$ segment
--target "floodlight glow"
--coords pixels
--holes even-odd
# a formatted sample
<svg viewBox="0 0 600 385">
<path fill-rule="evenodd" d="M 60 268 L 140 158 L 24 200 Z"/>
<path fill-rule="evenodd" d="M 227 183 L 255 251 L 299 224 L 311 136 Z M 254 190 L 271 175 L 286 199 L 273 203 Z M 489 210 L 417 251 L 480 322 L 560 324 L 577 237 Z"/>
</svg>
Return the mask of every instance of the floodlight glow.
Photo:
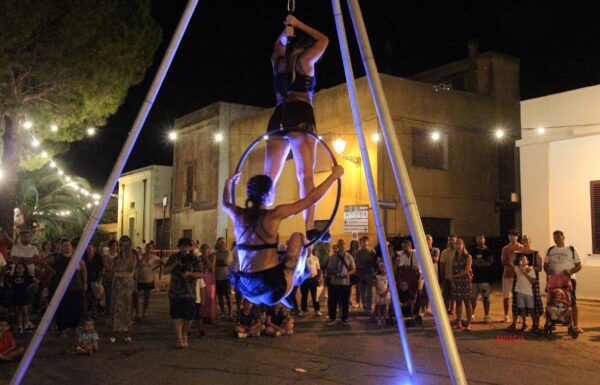
<svg viewBox="0 0 600 385">
<path fill-rule="evenodd" d="M 0 170 L 0 179 L 1 181 L 4 177 L 4 173 L 3 170 Z"/>
<path fill-rule="evenodd" d="M 64 175 L 64 171 L 59 169 L 58 168 L 57 174 L 60 176 Z"/>
<path fill-rule="evenodd" d="M 500 139 L 504 137 L 505 136 L 505 132 L 501 129 L 497 129 L 494 134 L 497 139 Z"/>
<path fill-rule="evenodd" d="M 32 147 L 39 147 L 40 143 L 38 139 L 34 138 L 33 138 L 31 143 Z"/>
<path fill-rule="evenodd" d="M 89 202 L 86 206 L 88 209 L 92 207 L 92 204 L 90 203 Z"/>
<path fill-rule="evenodd" d="M 536 130 L 537 133 L 541 135 L 545 133 L 545 128 L 543 127 L 538 127 Z"/>
<path fill-rule="evenodd" d="M 58 132 L 58 127 L 55 123 L 54 125 L 51 125 L 50 130 L 55 133 Z"/>
<path fill-rule="evenodd" d="M 47 158 L 48 154 L 46 151 L 42 151 L 42 153 L 40 154 L 42 158 Z"/>
<path fill-rule="evenodd" d="M 440 133 L 437 131 L 435 131 L 431 133 L 431 140 L 435 142 L 439 141 L 441 137 Z"/>
<path fill-rule="evenodd" d="M 99 204 L 99 202 L 98 201 L 94 201 L 94 205 L 98 206 Z"/>
<path fill-rule="evenodd" d="M 71 178 L 68 176 L 66 176 L 65 179 L 66 182 L 71 182 Z"/>
<path fill-rule="evenodd" d="M 174 141 L 177 139 L 177 135 L 178 136 L 176 131 L 170 131 L 168 135 L 169 140 Z"/>
<path fill-rule="evenodd" d="M 214 136 L 215 141 L 217 142 L 221 142 L 223 139 L 223 134 L 221 133 L 216 133 Z"/>
<path fill-rule="evenodd" d="M 372 141 L 377 142 L 375 143 L 379 142 L 380 138 L 380 135 L 377 133 L 373 133 L 371 137 Z"/>
<path fill-rule="evenodd" d="M 53 161 L 50 162 L 50 167 L 53 168 L 55 168 L 57 166 L 55 162 Z"/>
<path fill-rule="evenodd" d="M 264 135 L 263 138 L 264 140 L 268 140 L 269 138 L 269 136 L 268 135 Z"/>
<path fill-rule="evenodd" d="M 100 195 L 98 194 L 92 194 L 92 198 L 95 200 L 99 200 L 100 199 Z"/>
<path fill-rule="evenodd" d="M 34 124 L 30 121 L 26 121 L 23 123 L 23 127 L 26 129 L 31 129 L 33 125 Z"/>
<path fill-rule="evenodd" d="M 346 146 L 346 142 L 344 139 L 340 138 L 339 138 L 334 141 L 333 142 L 332 144 L 336 153 L 338 154 L 342 154 L 344 151 Z"/>
<path fill-rule="evenodd" d="M 88 136 L 92 136 L 95 135 L 96 131 L 97 130 L 93 127 L 88 127 L 86 131 Z"/>
</svg>

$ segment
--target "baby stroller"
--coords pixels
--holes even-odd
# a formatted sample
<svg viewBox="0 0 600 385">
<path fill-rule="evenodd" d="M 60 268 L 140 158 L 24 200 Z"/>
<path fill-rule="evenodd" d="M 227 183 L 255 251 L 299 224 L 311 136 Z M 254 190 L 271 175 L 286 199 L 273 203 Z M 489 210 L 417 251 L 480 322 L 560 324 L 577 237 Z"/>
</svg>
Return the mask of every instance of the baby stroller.
<svg viewBox="0 0 600 385">
<path fill-rule="evenodd" d="M 569 335 L 574 339 L 578 338 L 578 333 L 574 326 L 572 316 L 571 301 L 572 287 L 571 280 L 567 277 L 563 275 L 549 275 L 547 283 L 547 290 L 548 294 L 547 305 L 545 315 L 546 321 L 544 327 L 544 336 L 548 337 L 551 335 L 556 324 L 567 326 Z"/>
<path fill-rule="evenodd" d="M 419 304 L 418 289 L 419 273 L 411 267 L 400 267 L 397 271 L 395 277 L 399 292 L 401 283 L 404 281 L 408 283 L 408 289 L 412 295 L 413 306 L 409 309 L 402 309 L 403 317 L 408 318 L 404 323 L 408 326 L 420 325 L 422 322 L 422 318 L 419 314 Z"/>
</svg>

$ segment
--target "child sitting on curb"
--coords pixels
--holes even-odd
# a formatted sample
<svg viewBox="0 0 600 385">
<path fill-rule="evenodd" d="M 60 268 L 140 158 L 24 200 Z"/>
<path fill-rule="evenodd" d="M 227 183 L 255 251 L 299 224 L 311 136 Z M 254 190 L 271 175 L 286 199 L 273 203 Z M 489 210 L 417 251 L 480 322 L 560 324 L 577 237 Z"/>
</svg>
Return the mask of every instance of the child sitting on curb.
<svg viewBox="0 0 600 385">
<path fill-rule="evenodd" d="M 94 324 L 94 320 L 90 318 L 85 320 L 82 324 L 82 327 L 78 330 L 79 338 L 78 343 L 76 347 L 76 352 L 82 354 L 90 354 L 90 355 L 99 350 L 98 342 L 99 338 L 98 334 L 95 329 Z"/>
<path fill-rule="evenodd" d="M 24 348 L 17 348 L 15 338 L 10 330 L 10 326 L 7 320 L 2 319 L 0 322 L 0 362 L 8 362 L 20 359 L 24 351 Z"/>
<path fill-rule="evenodd" d="M 239 338 L 245 338 L 249 336 L 260 337 L 260 334 L 265 328 L 263 324 L 253 311 L 252 312 L 253 304 L 249 300 L 244 298 L 242 305 L 242 309 L 238 313 L 236 326 L 234 328 L 234 334 Z"/>
<path fill-rule="evenodd" d="M 266 325 L 265 334 L 270 336 L 277 337 L 281 335 L 292 335 L 294 332 L 294 320 L 287 310 L 280 302 L 272 307 L 267 311 L 266 318 Z"/>
</svg>

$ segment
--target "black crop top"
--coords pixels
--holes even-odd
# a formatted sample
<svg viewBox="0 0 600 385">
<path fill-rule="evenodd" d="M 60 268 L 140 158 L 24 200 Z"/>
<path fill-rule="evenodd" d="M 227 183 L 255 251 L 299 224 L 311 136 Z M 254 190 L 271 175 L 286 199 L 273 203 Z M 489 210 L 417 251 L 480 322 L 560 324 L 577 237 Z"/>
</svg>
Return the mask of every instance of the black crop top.
<svg viewBox="0 0 600 385">
<path fill-rule="evenodd" d="M 282 95 L 287 95 L 288 92 L 301 92 L 310 93 L 314 92 L 316 81 L 316 76 L 309 76 L 301 73 L 294 68 L 291 72 L 279 72 L 274 74 L 273 82 L 275 93 Z"/>
</svg>

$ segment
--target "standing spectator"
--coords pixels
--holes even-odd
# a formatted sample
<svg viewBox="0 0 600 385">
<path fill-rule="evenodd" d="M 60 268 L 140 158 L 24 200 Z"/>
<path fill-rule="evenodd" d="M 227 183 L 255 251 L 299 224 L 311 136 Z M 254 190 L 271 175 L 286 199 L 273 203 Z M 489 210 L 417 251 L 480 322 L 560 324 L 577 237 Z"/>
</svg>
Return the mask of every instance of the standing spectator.
<svg viewBox="0 0 600 385">
<path fill-rule="evenodd" d="M 28 274 L 33 277 L 35 274 L 35 264 L 39 262 L 39 257 L 37 248 L 31 244 L 32 235 L 30 231 L 26 230 L 22 230 L 19 235 L 19 241 L 12 247 L 11 252 L 11 259 L 12 263 L 23 262 L 27 266 Z"/>
<path fill-rule="evenodd" d="M 457 319 L 455 329 L 462 330 L 462 305 L 464 302 L 466 313 L 466 320 L 465 331 L 471 331 L 471 323 L 472 309 L 471 298 L 472 286 L 471 282 L 472 276 L 471 270 L 472 262 L 472 258 L 465 249 L 465 245 L 463 239 L 457 239 L 456 244 L 455 257 L 453 258 L 452 273 L 452 290 L 454 299 L 456 302 L 456 311 Z"/>
<path fill-rule="evenodd" d="M 169 310 L 170 318 L 173 319 L 177 343 L 177 348 L 184 348 L 188 346 L 188 334 L 195 316 L 196 310 L 196 302 L 195 298 L 196 288 L 196 279 L 203 279 L 202 269 L 202 265 L 199 259 L 191 253 L 192 241 L 190 238 L 185 237 L 178 240 L 179 253 L 171 255 L 164 268 L 166 274 L 170 273 L 169 300 Z"/>
<path fill-rule="evenodd" d="M 202 244 L 200 248 L 200 259 L 203 269 L 203 279 L 206 286 L 204 289 L 204 297 L 202 303 L 202 318 L 204 323 L 209 324 L 214 324 L 216 317 L 216 294 L 215 273 L 216 261 L 215 254 L 211 253 L 210 246 L 207 244 Z"/>
<path fill-rule="evenodd" d="M 360 249 L 356 251 L 355 260 L 358 280 L 358 288 L 362 302 L 364 312 L 371 315 L 372 309 L 372 295 L 374 276 L 377 266 L 377 256 L 375 250 L 370 248 L 368 235 L 360 238 Z"/>
<path fill-rule="evenodd" d="M 439 269 L 438 265 L 440 256 L 440 249 L 436 247 L 433 247 L 433 238 L 430 234 L 426 234 L 426 239 L 429 250 L 432 260 L 437 278 L 439 282 Z M 432 315 L 429 309 L 429 302 L 428 293 L 425 287 L 425 290 L 421 290 L 421 311 L 423 311 L 425 315 Z"/>
<path fill-rule="evenodd" d="M 510 229 L 508 233 L 509 244 L 503 247 L 501 257 L 501 262 L 504 267 L 502 284 L 504 315 L 503 322 L 509 322 L 509 318 L 508 314 L 509 308 L 509 302 L 512 296 L 512 292 L 514 284 L 515 273 L 514 268 L 514 256 L 516 251 L 520 251 L 523 247 L 518 241 L 519 235 L 519 231 L 515 229 Z M 516 324 L 515 314 L 513 314 L 513 324 Z"/>
<path fill-rule="evenodd" d="M 484 322 L 488 324 L 492 322 L 489 314 L 490 306 L 491 283 L 493 275 L 493 253 L 491 249 L 487 247 L 485 243 L 486 241 L 484 234 L 478 234 L 476 237 L 476 246 L 471 250 L 473 275 L 471 299 L 473 311 L 472 321 L 474 318 L 474 313 L 479 295 L 481 295 L 484 308 Z"/>
<path fill-rule="evenodd" d="M 525 332 L 527 329 L 526 317 L 528 313 L 533 317 L 535 317 L 534 307 L 533 284 L 535 281 L 535 275 L 536 273 L 532 266 L 528 265 L 528 257 L 520 253 L 514 258 L 517 262 L 517 266 L 514 267 L 516 275 L 515 282 L 516 280 L 513 296 L 513 304 L 517 302 L 518 314 L 521 315 L 523 324 L 522 325 L 521 332 Z M 516 324 L 514 323 L 510 325 L 509 329 L 516 330 Z M 534 325 L 538 323 L 538 320 L 533 320 Z M 518 319 L 517 315 L 514 319 Z"/>
<path fill-rule="evenodd" d="M 354 291 L 355 295 L 355 304 L 350 304 L 351 307 L 355 308 L 359 308 L 362 299 L 360 295 L 360 291 L 358 287 L 359 279 L 358 274 L 353 274 L 350 276 L 351 292 Z M 351 240 L 350 245 L 348 252 L 353 258 L 356 263 L 356 253 L 359 249 L 359 242 L 355 240 Z"/>
<path fill-rule="evenodd" d="M 572 312 L 574 328 L 578 333 L 584 333 L 583 329 L 578 326 L 578 310 L 576 302 L 576 278 L 575 273 L 581 270 L 582 264 L 578 253 L 575 247 L 565 245 L 565 237 L 563 231 L 557 230 L 553 232 L 554 245 L 550 247 L 544 260 L 544 270 L 548 275 L 557 274 L 561 274 L 567 277 L 571 280 L 573 290 L 571 295 L 572 299 Z"/>
<path fill-rule="evenodd" d="M 137 289 L 134 293 L 133 300 L 133 306 L 135 314 L 135 320 L 138 321 L 146 317 L 147 311 L 149 304 L 151 291 L 155 289 L 155 272 L 160 266 L 160 258 L 154 254 L 153 244 L 149 243 L 145 247 L 145 252 L 142 257 L 138 262 L 136 273 Z M 141 319 L 139 315 L 139 302 L 138 293 L 143 293 L 143 305 Z"/>
<path fill-rule="evenodd" d="M 94 318 L 96 317 L 97 313 L 98 303 L 103 293 L 103 289 L 101 277 L 104 266 L 102 261 L 102 257 L 96 252 L 96 248 L 91 244 L 89 244 L 86 249 L 83 259 L 86 267 L 88 287 L 84 298 L 85 302 L 85 313 Z"/>
<path fill-rule="evenodd" d="M 118 254 L 118 242 L 114 239 L 110 239 L 107 244 L 108 250 L 106 250 L 106 254 L 102 255 L 103 258 L 104 272 L 102 280 L 105 291 L 105 314 L 110 317 L 112 309 L 112 296 L 113 268 L 114 261 Z"/>
<path fill-rule="evenodd" d="M 305 315 L 307 311 L 308 293 L 310 292 L 312 300 L 315 316 L 321 316 L 320 305 L 317 295 L 317 288 L 319 285 L 319 277 L 321 268 L 319 263 L 319 259 L 315 255 L 314 248 L 307 259 L 306 266 L 307 270 L 310 271 L 310 276 L 300 285 L 301 297 L 301 310 L 300 315 Z"/>
<path fill-rule="evenodd" d="M 134 276 L 137 266 L 137 255 L 133 249 L 131 239 L 127 236 L 122 236 L 119 241 L 119 252 L 112 265 L 113 278 L 112 283 L 112 307 L 111 312 L 113 333 L 125 333 L 124 342 L 129 343 L 132 341 L 130 333 L 133 323 L 133 303 L 134 281 Z M 112 337 L 110 342 L 114 342 L 116 338 Z"/>
<path fill-rule="evenodd" d="M 278 303 L 268 309 L 266 314 L 265 327 L 265 334 L 270 336 L 277 337 L 283 335 L 293 335 L 294 331 L 294 320 L 289 311 L 280 303 Z"/>
<path fill-rule="evenodd" d="M 389 285 L 385 269 L 385 265 L 383 261 L 379 260 L 377 273 L 375 276 L 375 286 L 376 292 L 375 311 L 375 315 L 377 322 L 378 326 L 384 326 L 386 323 L 386 314 L 388 314 L 388 307 L 391 301 L 391 294 L 389 289 Z"/>
<path fill-rule="evenodd" d="M 229 279 L 229 269 L 233 262 L 233 259 L 230 251 L 226 248 L 225 239 L 221 237 L 219 237 L 216 242 L 215 249 L 215 257 L 216 265 L 215 270 L 216 292 L 218 299 L 219 307 L 222 314 L 222 318 L 233 322 L 231 300 L 231 285 Z M 227 314 L 225 311 L 225 303 L 227 306 Z"/>
<path fill-rule="evenodd" d="M 5 230 L 0 227 L 0 255 L 6 262 L 10 261 L 10 251 L 8 251 L 12 248 L 13 244 L 13 243 L 11 239 L 8 235 Z"/>
<path fill-rule="evenodd" d="M 457 236 L 454 234 L 449 234 L 447 240 L 447 248 L 442 251 L 440 256 L 439 263 L 440 278 L 442 281 L 442 292 L 446 308 L 449 315 L 453 315 L 454 304 L 454 300 L 452 297 L 452 270 L 453 260 L 456 253 L 455 244 L 457 240 Z"/>
<path fill-rule="evenodd" d="M 313 252 L 319 260 L 319 265 L 321 266 L 322 272 L 320 278 L 320 283 L 317 289 L 317 299 L 319 303 L 325 303 L 327 296 L 327 287 L 325 283 L 325 269 L 326 269 L 330 254 L 330 243 L 321 241 L 316 243 L 313 247 Z"/>
<path fill-rule="evenodd" d="M 337 252 L 329 258 L 327 266 L 327 273 L 330 278 L 328 289 L 329 291 L 328 303 L 329 317 L 327 324 L 331 325 L 335 322 L 338 304 L 341 304 L 341 315 L 343 324 L 348 324 L 350 292 L 350 280 L 349 275 L 355 272 L 356 268 L 354 260 L 350 254 L 345 251 L 345 242 L 341 238 L 337 243 Z"/>
<path fill-rule="evenodd" d="M 12 296 L 12 304 L 15 308 L 17 314 L 18 330 L 20 334 L 23 334 L 24 330 L 28 333 L 32 333 L 32 329 L 29 326 L 29 310 L 28 308 L 30 304 L 29 300 L 28 291 L 31 286 L 38 280 L 28 274 L 26 265 L 22 262 L 17 262 L 15 268 L 14 273 L 10 278 L 10 285 Z"/>
<path fill-rule="evenodd" d="M 79 327 L 84 311 L 84 294 L 87 289 L 87 270 L 84 262 L 80 261 L 79 265 L 76 270 L 56 312 L 56 324 L 63 338 L 67 337 L 69 328 L 74 332 Z M 55 273 L 51 286 L 55 291 L 70 262 L 73 255 L 73 249 L 75 245 L 70 241 L 63 238 L 60 242 L 62 252 L 59 254 L 54 254 L 47 258 L 47 263 L 52 266 Z"/>
</svg>

